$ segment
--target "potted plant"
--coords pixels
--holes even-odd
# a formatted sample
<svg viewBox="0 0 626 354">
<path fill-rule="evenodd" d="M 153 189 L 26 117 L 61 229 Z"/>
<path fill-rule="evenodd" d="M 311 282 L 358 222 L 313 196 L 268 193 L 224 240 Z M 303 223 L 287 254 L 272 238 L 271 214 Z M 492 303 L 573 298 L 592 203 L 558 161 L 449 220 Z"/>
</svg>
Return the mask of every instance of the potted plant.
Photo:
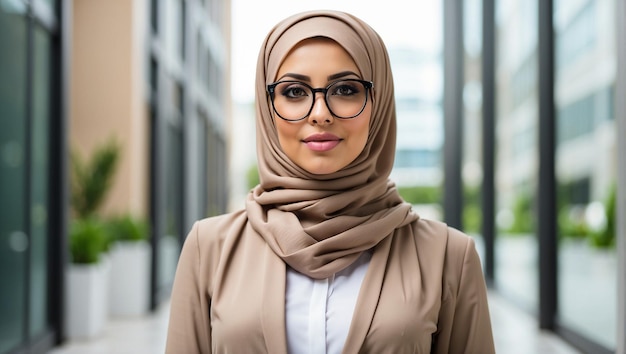
<svg viewBox="0 0 626 354">
<path fill-rule="evenodd" d="M 65 299 L 66 319 L 65 333 L 70 338 L 88 338 L 93 337 L 101 331 L 105 324 L 107 315 L 106 308 L 106 289 L 108 281 L 107 266 L 101 259 L 102 248 L 105 242 L 106 234 L 100 221 L 95 218 L 82 218 L 71 221 L 69 237 L 70 251 L 72 262 L 66 273 L 66 295 Z"/>
<path fill-rule="evenodd" d="M 107 223 L 108 233 L 112 240 L 110 253 L 111 269 L 109 305 L 112 316 L 132 316 L 141 315 L 147 312 L 149 308 L 151 250 L 148 240 L 149 227 L 144 219 L 127 214 L 111 218 Z"/>
<path fill-rule="evenodd" d="M 66 270 L 66 287 L 65 308 L 66 314 L 65 331 L 68 338 L 88 338 L 96 336 L 103 328 L 107 318 L 109 277 L 109 266 L 103 254 L 108 242 L 106 230 L 97 211 L 104 200 L 110 188 L 116 167 L 119 154 L 119 148 L 116 142 L 112 140 L 96 148 L 89 160 L 85 161 L 76 153 L 72 153 L 71 188 L 71 203 L 73 214 L 69 233 L 70 263 Z"/>
</svg>

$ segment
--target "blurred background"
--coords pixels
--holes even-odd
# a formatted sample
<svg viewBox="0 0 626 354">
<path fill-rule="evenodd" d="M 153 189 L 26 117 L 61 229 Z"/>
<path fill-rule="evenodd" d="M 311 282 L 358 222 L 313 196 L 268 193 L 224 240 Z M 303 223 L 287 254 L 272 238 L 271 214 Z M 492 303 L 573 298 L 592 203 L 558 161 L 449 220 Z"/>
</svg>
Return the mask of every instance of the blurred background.
<svg viewBox="0 0 626 354">
<path fill-rule="evenodd" d="M 626 121 L 626 61 L 625 50 L 626 6 L 622 0 L 489 0 L 369 1 L 139 0 L 0 0 L 0 353 L 70 353 L 73 343 L 100 343 L 93 353 L 111 352 L 101 338 L 137 326 L 156 347 L 144 352 L 123 343 L 114 353 L 161 352 L 168 300 L 180 248 L 194 220 L 242 208 L 247 192 L 258 182 L 255 144 L 254 83 L 257 55 L 264 37 L 276 22 L 296 12 L 322 8 L 345 10 L 362 18 L 378 31 L 389 49 L 395 84 L 398 126 L 397 149 L 392 177 L 404 198 L 424 217 L 442 220 L 475 237 L 494 305 L 505 303 L 511 310 L 500 317 L 527 318 L 537 337 L 548 335 L 566 344 L 572 353 L 626 353 Z M 495 338 L 501 353 L 536 352 L 517 349 L 504 338 Z"/>
</svg>

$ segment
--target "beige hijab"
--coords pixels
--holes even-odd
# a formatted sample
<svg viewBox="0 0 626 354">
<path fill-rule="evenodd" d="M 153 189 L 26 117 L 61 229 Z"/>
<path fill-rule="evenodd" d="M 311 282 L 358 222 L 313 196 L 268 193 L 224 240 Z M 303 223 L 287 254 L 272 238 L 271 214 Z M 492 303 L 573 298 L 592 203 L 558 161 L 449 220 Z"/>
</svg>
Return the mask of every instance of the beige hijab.
<svg viewBox="0 0 626 354">
<path fill-rule="evenodd" d="M 258 59 L 256 83 L 256 107 L 257 149 L 260 183 L 250 194 L 246 204 L 247 214 L 253 229 L 263 237 L 274 253 L 299 272 L 318 279 L 326 278 L 351 264 L 362 252 L 372 248 L 399 228 L 419 218 L 411 210 L 411 206 L 401 199 L 393 183 L 388 180 L 394 160 L 396 133 L 396 117 L 392 75 L 386 48 L 378 34 L 364 22 L 350 14 L 334 11 L 311 11 L 289 17 L 275 26 L 264 40 Z M 274 124 L 270 102 L 266 90 L 266 85 L 275 81 L 278 69 L 289 51 L 301 40 L 318 36 L 327 37 L 339 43 L 353 58 L 364 80 L 374 81 L 372 116 L 368 140 L 362 153 L 346 167 L 335 173 L 324 175 L 311 174 L 291 161 L 281 149 Z"/>
</svg>

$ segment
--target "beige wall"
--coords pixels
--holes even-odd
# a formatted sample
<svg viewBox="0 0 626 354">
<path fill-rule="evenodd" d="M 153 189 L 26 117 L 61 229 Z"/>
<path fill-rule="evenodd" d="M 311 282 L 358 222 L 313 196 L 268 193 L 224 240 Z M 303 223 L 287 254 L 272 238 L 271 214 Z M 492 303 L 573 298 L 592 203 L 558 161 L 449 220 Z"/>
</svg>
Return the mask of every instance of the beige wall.
<svg viewBox="0 0 626 354">
<path fill-rule="evenodd" d="M 84 156 L 88 156 L 95 146 L 101 144 L 114 135 L 123 147 L 113 187 L 103 207 L 105 213 L 131 212 L 138 215 L 147 216 L 147 200 L 149 184 L 149 125 L 144 92 L 144 75 L 145 69 L 144 40 L 146 25 L 146 12 L 145 0 L 74 0 L 73 4 L 70 111 L 71 147 Z"/>
</svg>

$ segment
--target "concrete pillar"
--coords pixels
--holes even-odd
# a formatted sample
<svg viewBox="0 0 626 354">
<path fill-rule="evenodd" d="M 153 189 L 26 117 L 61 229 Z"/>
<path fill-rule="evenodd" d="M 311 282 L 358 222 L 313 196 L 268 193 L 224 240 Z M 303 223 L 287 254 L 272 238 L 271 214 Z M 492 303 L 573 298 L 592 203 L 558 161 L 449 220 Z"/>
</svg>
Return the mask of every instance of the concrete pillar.
<svg viewBox="0 0 626 354">
<path fill-rule="evenodd" d="M 103 213 L 117 213 L 129 211 L 145 217 L 147 209 L 149 144 L 149 124 L 146 106 L 147 96 L 144 92 L 145 51 L 144 38 L 147 26 L 145 0 L 109 0 L 105 1 L 73 0 L 72 32 L 70 114 L 70 147 L 85 157 L 90 155 L 94 148 L 114 136 L 121 145 L 122 150 L 113 186 L 103 206 Z"/>
</svg>

